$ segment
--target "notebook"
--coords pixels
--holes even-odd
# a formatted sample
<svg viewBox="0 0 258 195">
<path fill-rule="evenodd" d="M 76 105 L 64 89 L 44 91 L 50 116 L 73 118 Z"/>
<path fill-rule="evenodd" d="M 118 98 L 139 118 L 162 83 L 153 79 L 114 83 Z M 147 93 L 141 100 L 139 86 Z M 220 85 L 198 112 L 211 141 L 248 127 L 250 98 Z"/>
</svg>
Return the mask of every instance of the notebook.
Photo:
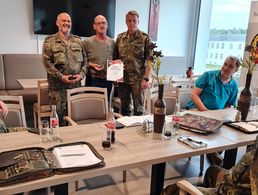
<svg viewBox="0 0 258 195">
<path fill-rule="evenodd" d="M 244 132 L 247 133 L 254 133 L 258 132 L 258 121 L 242 121 L 238 122 L 232 122 L 224 123 L 225 125 L 233 128 Z"/>
</svg>

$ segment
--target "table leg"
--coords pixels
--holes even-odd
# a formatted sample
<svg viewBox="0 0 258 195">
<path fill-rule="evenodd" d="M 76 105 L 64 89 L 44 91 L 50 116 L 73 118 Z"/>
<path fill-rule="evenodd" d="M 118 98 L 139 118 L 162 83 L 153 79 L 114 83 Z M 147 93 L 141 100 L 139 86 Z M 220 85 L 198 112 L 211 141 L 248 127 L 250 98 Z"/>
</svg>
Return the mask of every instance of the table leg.
<svg viewBox="0 0 258 195">
<path fill-rule="evenodd" d="M 158 163 L 160 164 L 156 164 L 152 165 L 151 181 L 151 185 L 150 194 L 153 195 L 160 195 L 161 192 L 163 188 L 164 182 L 165 169 L 166 163 Z"/>
<path fill-rule="evenodd" d="M 236 149 L 226 150 L 225 152 L 223 164 L 223 168 L 228 169 L 229 169 L 235 165 L 236 161 L 237 153 L 237 149 L 239 148 L 234 148 Z"/>
<path fill-rule="evenodd" d="M 68 183 L 63 183 L 65 184 L 62 184 L 54 186 L 54 195 L 68 195 Z"/>
</svg>

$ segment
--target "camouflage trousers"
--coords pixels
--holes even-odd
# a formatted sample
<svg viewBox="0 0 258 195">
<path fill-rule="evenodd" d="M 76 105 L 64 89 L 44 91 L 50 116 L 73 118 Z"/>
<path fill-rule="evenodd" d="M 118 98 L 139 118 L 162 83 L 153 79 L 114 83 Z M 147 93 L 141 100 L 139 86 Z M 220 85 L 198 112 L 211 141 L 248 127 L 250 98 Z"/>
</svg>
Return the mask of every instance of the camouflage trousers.
<svg viewBox="0 0 258 195">
<path fill-rule="evenodd" d="M 141 87 L 141 84 L 131 84 L 119 83 L 118 93 L 121 100 L 121 114 L 126 116 L 130 116 L 132 114 L 131 103 L 131 96 L 132 98 L 134 111 L 134 115 L 143 115 L 144 107 L 143 108 L 144 102 L 144 93 Z"/>
<path fill-rule="evenodd" d="M 66 126 L 67 124 L 65 120 L 62 118 L 65 116 L 67 116 L 67 89 L 57 89 L 59 90 L 53 89 L 49 89 L 49 104 L 52 105 L 56 105 L 56 110 L 59 118 L 59 122 L 60 126 Z"/>
</svg>

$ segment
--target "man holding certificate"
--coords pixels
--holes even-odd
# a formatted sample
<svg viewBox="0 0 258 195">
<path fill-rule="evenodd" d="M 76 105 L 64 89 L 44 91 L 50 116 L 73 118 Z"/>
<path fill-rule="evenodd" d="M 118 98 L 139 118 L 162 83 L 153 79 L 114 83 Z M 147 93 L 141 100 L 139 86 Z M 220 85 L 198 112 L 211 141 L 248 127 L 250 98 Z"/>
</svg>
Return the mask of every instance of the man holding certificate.
<svg viewBox="0 0 258 195">
<path fill-rule="evenodd" d="M 88 57 L 89 69 L 86 82 L 86 86 L 90 86 L 107 88 L 108 93 L 108 97 L 110 97 L 110 93 L 112 88 L 112 82 L 106 80 L 107 62 L 107 60 L 112 60 L 113 58 L 113 52 L 115 44 L 115 41 L 106 35 L 108 26 L 108 23 L 105 17 L 101 15 L 99 15 L 95 17 L 93 27 L 97 34 L 88 38 L 87 38 L 83 41 L 83 45 L 86 51 L 87 57 Z"/>
<path fill-rule="evenodd" d="M 128 30 L 118 35 L 116 42 L 114 53 L 114 59 L 118 59 L 122 61 L 124 65 L 124 82 L 119 84 L 119 97 L 121 100 L 121 114 L 129 116 L 132 111 L 130 106 L 131 102 L 131 97 L 132 95 L 134 110 L 134 115 L 143 115 L 144 107 L 143 108 L 144 102 L 144 96 L 143 89 L 148 88 L 149 76 L 151 68 L 149 64 L 146 64 L 146 60 L 151 56 L 152 52 L 149 46 L 151 42 L 149 35 L 143 32 L 138 29 L 139 19 L 139 14 L 135 11 L 129 11 L 126 15 L 126 23 Z"/>
</svg>

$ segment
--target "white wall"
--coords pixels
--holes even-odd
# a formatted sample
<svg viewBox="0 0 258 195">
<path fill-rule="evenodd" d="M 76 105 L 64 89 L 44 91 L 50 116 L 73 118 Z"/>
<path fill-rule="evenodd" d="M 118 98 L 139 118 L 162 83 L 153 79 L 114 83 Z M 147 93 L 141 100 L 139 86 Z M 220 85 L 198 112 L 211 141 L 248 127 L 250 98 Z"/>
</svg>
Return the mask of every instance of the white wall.
<svg viewBox="0 0 258 195">
<path fill-rule="evenodd" d="M 173 74 L 173 68 L 174 69 L 180 66 L 182 70 L 185 70 L 188 53 L 189 44 L 191 41 L 192 20 L 195 10 L 193 10 L 194 4 L 197 0 L 160 0 L 160 16 L 158 36 L 157 44 L 165 56 L 172 56 L 163 66 L 163 71 L 169 64 L 169 68 L 172 72 L 167 72 L 167 74 Z M 33 35 L 33 25 L 32 0 L 0 0 L 0 21 L 1 25 L 0 38 L 0 53 L 41 53 L 42 44 L 45 37 L 44 35 Z M 139 28 L 148 33 L 148 24 L 150 0 L 117 0 L 115 30 L 115 36 L 121 32 L 126 31 L 125 18 L 125 14 L 130 10 L 135 10 L 139 12 L 140 16 L 140 21 Z M 177 62 L 173 61 L 174 56 Z M 182 59 L 182 61 L 178 61 L 178 59 Z"/>
</svg>

